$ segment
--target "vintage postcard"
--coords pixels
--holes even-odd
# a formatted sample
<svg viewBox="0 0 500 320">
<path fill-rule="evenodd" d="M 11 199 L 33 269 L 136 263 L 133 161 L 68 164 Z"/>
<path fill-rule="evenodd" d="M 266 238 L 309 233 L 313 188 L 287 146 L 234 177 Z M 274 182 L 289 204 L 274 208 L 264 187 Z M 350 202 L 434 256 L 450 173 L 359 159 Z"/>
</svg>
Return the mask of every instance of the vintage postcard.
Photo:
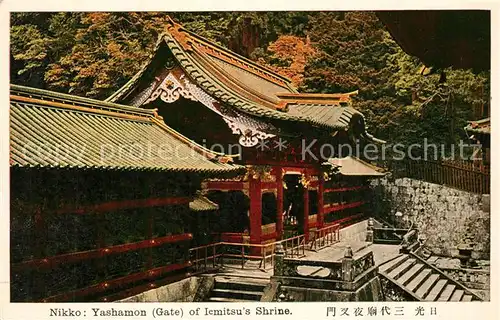
<svg viewBox="0 0 500 320">
<path fill-rule="evenodd" d="M 472 317 L 493 318 L 498 253 L 493 250 L 494 229 L 491 136 L 491 119 L 494 109 L 492 34 L 496 7 L 468 5 L 442 8 L 354 7 L 304 7 L 237 10 L 203 7 L 122 8 L 74 7 L 32 9 L 11 4 L 3 9 L 7 39 L 9 78 L 5 84 L 5 157 L 3 181 L 5 246 L 0 319 L 22 319 L 32 317 L 47 319 L 94 318 L 144 318 L 265 317 L 334 319 L 373 318 L 416 319 L 467 319 Z"/>
</svg>

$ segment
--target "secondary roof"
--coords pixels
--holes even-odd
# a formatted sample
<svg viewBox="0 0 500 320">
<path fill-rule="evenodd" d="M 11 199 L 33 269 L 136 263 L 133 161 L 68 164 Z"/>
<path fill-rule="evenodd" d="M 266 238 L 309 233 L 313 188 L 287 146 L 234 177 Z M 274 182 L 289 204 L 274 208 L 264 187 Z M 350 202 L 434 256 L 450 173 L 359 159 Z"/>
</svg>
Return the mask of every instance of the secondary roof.
<svg viewBox="0 0 500 320">
<path fill-rule="evenodd" d="M 10 87 L 10 166 L 15 167 L 40 167 L 148 171 L 192 172 L 215 174 L 229 172 L 241 172 L 245 170 L 241 167 L 228 163 L 229 159 L 213 152 L 197 144 L 165 125 L 155 111 L 135 108 L 43 90 L 14 85 Z"/>
</svg>

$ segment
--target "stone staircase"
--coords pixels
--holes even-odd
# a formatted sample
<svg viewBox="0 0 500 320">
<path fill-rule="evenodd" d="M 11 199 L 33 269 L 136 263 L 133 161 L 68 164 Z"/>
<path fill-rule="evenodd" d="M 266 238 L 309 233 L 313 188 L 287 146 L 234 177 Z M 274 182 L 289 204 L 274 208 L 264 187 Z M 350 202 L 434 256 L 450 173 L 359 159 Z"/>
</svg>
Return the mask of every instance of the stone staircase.
<svg viewBox="0 0 500 320">
<path fill-rule="evenodd" d="M 216 276 L 213 289 L 211 291 L 206 301 L 211 302 L 243 302 L 260 301 L 263 295 L 264 290 L 269 282 L 268 278 L 245 277 L 235 276 Z"/>
<path fill-rule="evenodd" d="M 386 278 L 395 285 L 418 301 L 482 301 L 480 297 L 461 284 L 446 275 L 441 271 L 423 259 L 411 253 L 409 254 L 401 254 L 384 263 L 379 266 L 379 274 Z"/>
</svg>

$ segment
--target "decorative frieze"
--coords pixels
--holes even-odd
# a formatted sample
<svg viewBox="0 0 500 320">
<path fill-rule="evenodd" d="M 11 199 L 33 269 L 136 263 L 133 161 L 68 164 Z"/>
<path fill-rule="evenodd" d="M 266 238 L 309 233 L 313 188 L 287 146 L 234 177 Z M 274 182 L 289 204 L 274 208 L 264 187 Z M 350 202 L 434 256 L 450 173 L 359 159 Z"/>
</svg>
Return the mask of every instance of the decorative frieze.
<svg viewBox="0 0 500 320">
<path fill-rule="evenodd" d="M 170 71 L 161 82 L 159 86 L 155 87 L 158 82 L 154 82 L 140 95 L 140 99 L 133 101 L 133 105 L 138 106 L 147 104 L 153 102 L 159 98 L 166 103 L 172 103 L 177 101 L 180 97 L 201 103 L 212 111 L 221 116 L 231 130 L 233 134 L 240 136 L 238 142 L 245 147 L 253 147 L 258 145 L 260 141 L 272 138 L 277 135 L 270 133 L 276 130 L 272 125 L 260 122 L 250 117 L 235 110 L 226 108 L 210 95 L 189 80 L 183 72 L 179 77 Z M 264 132 L 262 128 L 266 129 Z"/>
</svg>

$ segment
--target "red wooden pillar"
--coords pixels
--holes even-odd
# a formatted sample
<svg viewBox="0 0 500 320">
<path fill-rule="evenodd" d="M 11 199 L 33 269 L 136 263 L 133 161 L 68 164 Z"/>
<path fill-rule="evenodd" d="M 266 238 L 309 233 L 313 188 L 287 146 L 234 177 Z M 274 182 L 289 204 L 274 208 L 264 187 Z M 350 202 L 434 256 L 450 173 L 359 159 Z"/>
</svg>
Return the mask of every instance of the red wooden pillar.
<svg viewBox="0 0 500 320">
<path fill-rule="evenodd" d="M 250 232 L 250 244 L 261 244 L 262 222 L 262 203 L 261 182 L 260 178 L 256 179 L 250 176 L 249 181 L 249 186 L 250 208 L 249 216 Z"/>
<path fill-rule="evenodd" d="M 277 194 L 277 212 L 276 227 L 277 239 L 280 240 L 283 238 L 283 231 L 284 227 L 283 222 L 283 176 L 282 169 L 283 168 L 279 167 L 275 169 L 276 182 Z"/>
<path fill-rule="evenodd" d="M 317 224 L 317 228 L 319 229 L 324 227 L 324 180 L 323 173 L 321 172 L 319 173 L 318 182 L 318 203 Z"/>
<path fill-rule="evenodd" d="M 303 203 L 304 207 L 303 218 L 303 231 L 305 238 L 306 243 L 309 239 L 309 191 L 307 186 L 304 186 Z M 306 180 L 308 178 L 307 174 L 306 176 Z"/>
</svg>

